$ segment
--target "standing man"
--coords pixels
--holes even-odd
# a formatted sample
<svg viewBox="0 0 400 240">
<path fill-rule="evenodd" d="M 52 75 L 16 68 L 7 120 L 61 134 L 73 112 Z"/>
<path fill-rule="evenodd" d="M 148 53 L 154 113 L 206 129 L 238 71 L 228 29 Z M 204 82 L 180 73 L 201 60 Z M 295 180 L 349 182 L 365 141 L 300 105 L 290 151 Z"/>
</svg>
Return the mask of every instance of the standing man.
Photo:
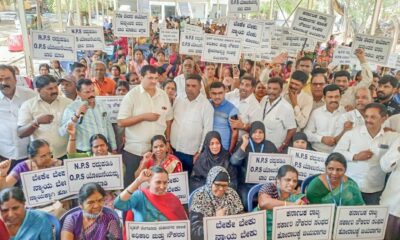
<svg viewBox="0 0 400 240">
<path fill-rule="evenodd" d="M 374 101 L 383 104 L 387 109 L 389 117 L 390 116 L 400 113 L 400 106 L 398 105 L 394 99 L 394 95 L 397 91 L 398 80 L 393 76 L 389 75 L 384 75 L 378 82 L 377 99 Z"/>
<path fill-rule="evenodd" d="M 174 78 L 174 82 L 176 83 L 177 97 L 182 96 L 184 97 L 186 94 L 185 88 L 186 84 L 185 78 L 186 80 L 186 75 L 195 73 L 195 64 L 192 58 L 190 57 L 186 57 L 182 65 L 182 74 L 179 75 Z M 201 82 L 201 91 L 205 96 L 205 92 L 203 82 Z"/>
<path fill-rule="evenodd" d="M 84 79 L 86 75 L 86 66 L 78 62 L 74 62 L 71 67 L 71 75 L 74 76 L 77 81 L 81 79 Z"/>
<path fill-rule="evenodd" d="M 314 110 L 325 105 L 324 99 L 323 92 L 324 87 L 328 84 L 328 79 L 326 75 L 322 73 L 316 73 L 312 75 L 311 80 L 311 92 L 313 99 L 312 111 L 313 110 Z"/>
<path fill-rule="evenodd" d="M 105 77 L 106 71 L 106 66 L 103 62 L 99 61 L 98 61 L 93 64 L 94 66 L 94 76 L 92 79 L 93 84 L 94 84 L 96 95 L 101 96 L 115 95 L 115 88 L 116 84 L 115 83 L 112 79 Z"/>
<path fill-rule="evenodd" d="M 305 57 L 301 57 L 296 61 L 295 70 L 304 72 L 308 77 L 308 78 L 303 90 L 304 91 L 307 93 L 310 93 L 310 81 L 313 63 L 313 61 L 311 58 Z M 291 80 L 287 81 L 288 82 Z"/>
</svg>

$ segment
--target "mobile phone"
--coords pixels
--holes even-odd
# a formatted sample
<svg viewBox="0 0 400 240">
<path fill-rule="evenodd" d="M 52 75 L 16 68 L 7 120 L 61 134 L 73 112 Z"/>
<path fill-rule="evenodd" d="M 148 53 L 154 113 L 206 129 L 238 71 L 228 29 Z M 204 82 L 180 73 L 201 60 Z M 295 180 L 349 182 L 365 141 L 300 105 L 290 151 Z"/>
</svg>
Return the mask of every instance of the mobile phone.
<svg viewBox="0 0 400 240">
<path fill-rule="evenodd" d="M 236 113 L 234 116 L 233 114 L 230 118 L 233 120 L 238 120 L 238 116 Z"/>
</svg>

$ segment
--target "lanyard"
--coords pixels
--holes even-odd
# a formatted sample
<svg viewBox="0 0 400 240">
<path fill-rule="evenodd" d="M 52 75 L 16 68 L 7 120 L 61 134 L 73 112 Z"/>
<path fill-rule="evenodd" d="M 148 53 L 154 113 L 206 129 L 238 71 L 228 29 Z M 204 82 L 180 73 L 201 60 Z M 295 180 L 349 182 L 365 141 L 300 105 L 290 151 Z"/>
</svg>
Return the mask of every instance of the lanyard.
<svg viewBox="0 0 400 240">
<path fill-rule="evenodd" d="M 263 115 L 263 119 L 265 119 L 266 115 L 268 115 L 278 104 L 282 99 L 282 97 L 280 97 L 279 100 L 276 101 L 266 113 L 266 108 L 268 103 L 268 99 L 266 102 L 264 108 Z"/>
<path fill-rule="evenodd" d="M 256 152 L 255 149 L 252 139 L 249 139 L 249 142 L 252 149 L 252 152 Z M 263 143 L 260 150 L 260 153 L 262 153 L 264 148 L 264 143 Z"/>
<path fill-rule="evenodd" d="M 326 175 L 325 174 L 327 182 L 331 193 L 332 193 L 332 199 L 334 203 L 336 206 L 341 206 L 342 202 L 342 198 L 343 186 L 343 178 L 341 181 L 339 196 L 339 205 L 337 204 L 336 200 L 333 195 L 333 191 L 331 183 L 328 176 Z"/>
</svg>

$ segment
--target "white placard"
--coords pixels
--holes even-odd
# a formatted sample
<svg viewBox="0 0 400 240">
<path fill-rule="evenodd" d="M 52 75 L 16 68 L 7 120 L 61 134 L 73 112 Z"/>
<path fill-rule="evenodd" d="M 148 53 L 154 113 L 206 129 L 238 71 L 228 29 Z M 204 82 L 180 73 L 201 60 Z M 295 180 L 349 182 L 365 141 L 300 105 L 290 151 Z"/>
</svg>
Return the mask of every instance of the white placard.
<svg viewBox="0 0 400 240">
<path fill-rule="evenodd" d="M 258 153 L 250 152 L 248 158 L 246 177 L 245 182 L 248 183 L 263 183 L 268 182 L 275 181 L 278 170 L 281 166 L 286 165 L 290 165 L 292 157 L 286 154 L 278 154 L 262 153 Z"/>
<path fill-rule="evenodd" d="M 149 18 L 148 14 L 128 12 L 116 12 L 114 17 L 113 26 L 113 30 L 115 36 L 130 37 L 149 37 L 150 33 L 149 28 L 150 30 Z"/>
<path fill-rule="evenodd" d="M 245 53 L 244 56 L 245 59 L 250 59 L 254 61 L 260 61 L 264 60 L 267 61 L 271 61 L 277 56 L 281 53 L 280 49 L 273 46 L 269 52 L 251 53 Z"/>
<path fill-rule="evenodd" d="M 32 57 L 35 59 L 50 59 L 48 60 L 58 59 L 76 61 L 75 38 L 72 34 L 57 33 L 31 30 L 31 39 Z"/>
<path fill-rule="evenodd" d="M 64 165 L 67 171 L 67 176 L 69 180 L 69 191 L 72 193 L 78 193 L 80 188 L 83 184 L 91 182 L 95 182 L 99 184 L 106 190 L 119 190 L 124 188 L 123 181 L 123 170 L 122 155 L 106 155 L 108 156 L 103 156 L 84 158 L 80 158 L 68 159 L 64 160 Z"/>
<path fill-rule="evenodd" d="M 335 228 L 334 227 L 333 239 L 338 240 L 356 239 L 371 240 L 384 239 L 388 216 L 388 207 L 384 206 L 377 205 L 373 206 L 339 206 L 336 211 Z"/>
<path fill-rule="evenodd" d="M 361 34 L 356 34 L 352 46 L 353 51 L 358 48 L 363 48 L 365 51 L 365 56 L 369 63 L 375 63 L 383 65 L 387 63 L 389 55 L 391 50 L 392 42 L 392 38 L 380 37 L 375 37 L 367 35 Z"/>
<path fill-rule="evenodd" d="M 233 215 L 221 217 L 207 217 L 203 218 L 204 234 L 204 240 L 225 239 L 238 239 L 261 240 L 267 240 L 266 229 L 266 211 L 258 211 L 256 212 L 247 213 L 245 214 Z"/>
<path fill-rule="evenodd" d="M 167 240 L 190 240 L 190 220 L 184 221 L 173 221 L 151 222 L 132 222 L 126 221 L 126 228 L 127 240 L 136 240 L 149 239 L 162 240 L 160 239 Z"/>
<path fill-rule="evenodd" d="M 112 56 L 114 52 L 114 45 L 109 45 L 105 46 L 104 50 L 103 50 L 107 55 Z"/>
<path fill-rule="evenodd" d="M 61 166 L 59 167 L 47 168 L 47 169 L 32 171 L 21 173 L 21 178 L 24 194 L 26 198 L 26 204 L 28 207 L 32 207 L 54 203 L 57 200 L 62 199 L 70 195 L 70 193 L 68 190 L 68 180 L 65 167 Z"/>
<path fill-rule="evenodd" d="M 383 65 L 384 66 L 384 67 L 395 68 L 395 69 L 399 67 L 397 65 L 399 61 L 399 55 L 395 53 L 391 53 L 389 56 L 387 63 L 388 64 Z M 382 64 L 380 64 L 381 66 L 382 66 Z"/>
<path fill-rule="evenodd" d="M 334 219 L 334 214 L 335 204 L 322 204 L 320 205 L 313 205 L 291 206 L 275 207 L 273 210 L 273 222 L 272 239 L 275 240 L 281 239 L 290 240 L 330 240 L 332 234 Z"/>
<path fill-rule="evenodd" d="M 249 13 L 258 12 L 259 10 L 260 1 L 258 0 L 228 0 L 228 12 L 231 13 Z"/>
<path fill-rule="evenodd" d="M 296 34 L 304 36 L 315 39 L 319 41 L 326 41 L 331 34 L 333 24 L 335 19 L 334 15 L 330 15 L 315 11 L 308 10 L 303 8 L 298 8 L 295 13 L 291 27 L 291 31 Z"/>
<path fill-rule="evenodd" d="M 289 147 L 288 151 L 288 155 L 292 156 L 292 165 L 298 170 L 299 174 L 298 179 L 303 180 L 308 177 L 316 174 L 320 174 L 325 172 L 325 162 L 328 155 L 327 153 L 320 152 Z"/>
<path fill-rule="evenodd" d="M 202 54 L 203 49 L 204 37 L 203 35 L 184 32 L 181 33 L 180 42 L 179 52 L 180 54 L 189 55 L 194 55 L 201 56 Z"/>
<path fill-rule="evenodd" d="M 165 43 L 179 43 L 179 29 L 174 29 L 160 28 L 160 42 Z"/>
<path fill-rule="evenodd" d="M 274 34 L 275 30 L 275 21 L 271 20 L 269 21 L 264 21 L 264 27 L 263 31 L 262 36 L 260 47 L 260 51 L 258 52 L 269 52 L 271 51 L 272 39 L 272 35 Z"/>
<path fill-rule="evenodd" d="M 180 172 L 178 173 L 172 173 L 168 175 L 169 179 L 168 183 L 168 187 L 167 191 L 174 194 L 174 195 L 178 197 L 182 204 L 187 204 L 190 192 L 189 194 L 189 187 L 188 182 L 189 184 L 188 176 L 187 172 Z"/>
<path fill-rule="evenodd" d="M 353 54 L 352 49 L 351 47 L 343 46 L 340 45 L 335 48 L 333 55 L 332 63 L 334 64 L 343 65 L 351 65 L 353 62 Z"/>
<path fill-rule="evenodd" d="M 181 31 L 181 36 L 183 31 L 184 33 L 188 34 L 190 33 L 193 34 L 202 34 L 203 32 L 203 28 L 199 26 L 188 24 L 186 24 L 182 32 Z"/>
<path fill-rule="evenodd" d="M 107 106 L 108 106 L 109 110 L 108 114 L 110 119 L 111 123 L 117 123 L 117 118 L 119 110 L 122 100 L 124 96 L 96 96 L 96 101 L 100 102 Z"/>
<path fill-rule="evenodd" d="M 265 26 L 263 22 L 259 22 L 246 20 L 236 19 L 229 19 L 228 26 L 227 35 L 228 37 L 241 38 L 243 47 L 242 52 L 255 52 L 259 51 L 260 46 L 263 32 Z"/>
<path fill-rule="evenodd" d="M 293 51 L 296 56 L 297 52 L 302 50 L 307 51 L 314 51 L 316 43 L 314 39 L 307 38 L 303 36 L 300 36 L 296 34 L 290 32 L 289 29 L 285 28 L 284 27 L 281 38 L 281 43 L 280 47 L 281 49 L 285 49 L 289 51 Z M 304 45 L 304 50 L 303 48 Z"/>
<path fill-rule="evenodd" d="M 203 61 L 208 62 L 230 64 L 238 64 L 240 60 L 240 55 L 242 50 L 241 39 L 237 38 L 233 38 L 224 36 L 209 34 L 204 34 L 204 46 L 202 56 Z"/>
<path fill-rule="evenodd" d="M 283 32 L 283 27 L 277 26 L 275 26 L 273 33 L 271 37 L 271 44 L 272 48 L 279 48 L 281 44 L 281 40 Z"/>
<path fill-rule="evenodd" d="M 80 26 L 76 27 L 67 27 L 65 31 L 69 34 L 73 34 L 75 37 L 75 49 L 84 51 L 89 50 L 102 50 L 105 48 L 104 33 L 103 28 L 101 27 L 87 27 Z"/>
</svg>

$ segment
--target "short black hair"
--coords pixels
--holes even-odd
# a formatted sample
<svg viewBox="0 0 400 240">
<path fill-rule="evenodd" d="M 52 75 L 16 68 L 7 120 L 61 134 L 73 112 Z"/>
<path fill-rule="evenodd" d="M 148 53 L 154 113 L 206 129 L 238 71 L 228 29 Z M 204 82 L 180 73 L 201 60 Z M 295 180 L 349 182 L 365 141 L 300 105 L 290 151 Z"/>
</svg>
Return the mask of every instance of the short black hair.
<svg viewBox="0 0 400 240">
<path fill-rule="evenodd" d="M 267 85 L 272 83 L 276 83 L 279 84 L 281 89 L 283 88 L 283 80 L 279 77 L 273 77 L 269 79 L 267 83 Z"/>
<path fill-rule="evenodd" d="M 379 80 L 378 81 L 382 78 L 380 76 L 377 72 L 373 72 L 373 78 L 378 78 Z"/>
<path fill-rule="evenodd" d="M 336 152 L 332 152 L 334 153 L 329 154 L 325 162 L 325 167 L 327 167 L 331 161 L 336 161 L 342 164 L 346 171 L 347 167 L 347 163 L 346 159 L 343 154 Z"/>
<path fill-rule="evenodd" d="M 301 58 L 296 61 L 296 66 L 295 64 L 296 68 L 300 63 L 300 62 L 305 61 L 310 61 L 312 64 L 313 60 L 311 58 L 307 57 L 303 57 Z"/>
<path fill-rule="evenodd" d="M 245 62 L 248 62 L 253 68 L 254 66 L 254 61 L 249 59 L 246 59 Z"/>
<path fill-rule="evenodd" d="M 341 90 L 339 86 L 335 84 L 328 84 L 330 85 L 325 86 L 323 90 L 323 95 L 326 96 L 327 92 L 336 91 L 338 90 L 340 93 L 341 95 Z"/>
<path fill-rule="evenodd" d="M 311 73 L 312 75 L 317 74 L 325 74 L 329 71 L 325 68 L 321 68 L 323 67 L 319 68 L 314 68 Z"/>
<path fill-rule="evenodd" d="M 257 84 L 257 80 L 252 76 L 248 74 L 245 74 L 241 77 L 240 82 L 244 81 L 242 80 L 247 80 L 251 81 L 251 84 L 253 88 L 255 88 Z"/>
<path fill-rule="evenodd" d="M 10 65 L 0 64 L 0 70 L 9 70 L 12 74 L 14 78 L 15 81 L 16 79 L 16 71 L 13 66 Z"/>
<path fill-rule="evenodd" d="M 111 69 L 115 67 L 116 68 L 118 69 L 119 73 L 121 73 L 121 69 L 119 65 L 115 64 L 111 66 Z"/>
<path fill-rule="evenodd" d="M 125 87 L 129 92 L 130 88 L 128 81 L 123 81 L 121 80 L 117 82 L 116 88 L 120 87 L 122 87 L 120 86 Z"/>
<path fill-rule="evenodd" d="M 103 197 L 107 194 L 106 193 L 104 189 L 97 183 L 93 182 L 91 182 L 83 185 L 80 189 L 78 195 L 78 202 L 80 205 L 84 205 L 83 204 L 87 199 L 89 197 L 96 192 L 100 193 Z"/>
<path fill-rule="evenodd" d="M 41 89 L 41 88 L 45 87 L 51 83 L 57 83 L 57 80 L 51 75 L 43 75 L 35 77 L 34 81 L 35 88 Z"/>
<path fill-rule="evenodd" d="M 153 74 L 157 73 L 157 69 L 154 66 L 150 65 L 146 65 L 142 67 L 140 73 L 143 78 L 147 73 L 149 73 Z"/>
<path fill-rule="evenodd" d="M 165 81 L 162 83 L 162 88 L 164 89 L 165 88 L 167 84 L 172 83 L 175 85 L 175 90 L 177 87 L 177 86 L 176 82 L 172 79 L 169 79 Z"/>
<path fill-rule="evenodd" d="M 26 201 L 23 191 L 20 187 L 9 187 L 11 188 L 6 188 L 0 191 L 0 205 L 4 204 L 4 203 L 9 201 L 10 199 L 14 199 L 19 202 L 24 204 Z"/>
<path fill-rule="evenodd" d="M 200 84 L 202 80 L 202 77 L 198 74 L 186 74 L 185 76 L 185 80 L 190 80 L 188 79 L 197 80 Z"/>
<path fill-rule="evenodd" d="M 72 73 L 75 69 L 76 68 L 83 68 L 81 67 L 85 68 L 87 67 L 83 64 L 78 62 L 74 62 L 71 66 L 71 71 Z"/>
<path fill-rule="evenodd" d="M 292 79 L 299 81 L 304 85 L 306 84 L 308 79 L 308 75 L 302 71 L 298 70 L 297 70 L 292 73 L 291 78 Z"/>
<path fill-rule="evenodd" d="M 292 172 L 296 174 L 298 177 L 298 172 L 296 168 L 290 165 L 285 165 L 281 166 L 278 170 L 276 178 L 278 180 L 279 178 L 279 180 L 284 177 L 285 177 L 288 172 Z"/>
<path fill-rule="evenodd" d="M 385 117 L 388 116 L 388 111 L 386 107 L 384 107 L 386 106 L 380 103 L 373 102 L 368 104 L 367 104 L 365 108 L 365 112 L 367 109 L 374 108 L 375 108 L 379 110 L 379 115 L 380 113 L 381 117 Z"/>
<path fill-rule="evenodd" d="M 336 71 L 334 74 L 334 82 L 336 78 L 339 77 L 346 77 L 348 81 L 349 80 L 351 79 L 350 73 L 348 71 L 344 70 L 339 70 L 341 71 Z"/>
<path fill-rule="evenodd" d="M 328 83 L 328 78 L 325 74 L 321 73 L 314 73 L 311 75 L 311 79 L 310 82 L 312 83 L 315 77 L 319 76 L 323 76 L 323 77 L 325 81 L 325 83 Z"/>
<path fill-rule="evenodd" d="M 91 85 L 94 83 L 89 79 L 81 79 L 77 81 L 76 88 L 79 93 L 80 92 L 82 88 L 82 85 Z"/>
<path fill-rule="evenodd" d="M 225 85 L 221 82 L 212 82 L 209 87 L 210 90 L 213 89 L 217 88 L 221 88 L 225 89 Z"/>
<path fill-rule="evenodd" d="M 39 65 L 39 70 L 43 67 L 45 67 L 49 72 L 50 68 L 49 64 L 45 63 L 43 63 Z"/>
<path fill-rule="evenodd" d="M 398 86 L 398 81 L 394 76 L 386 74 L 386 75 L 383 76 L 378 82 L 378 84 L 383 84 L 390 83 L 390 84 L 393 88 L 397 88 Z"/>
</svg>

